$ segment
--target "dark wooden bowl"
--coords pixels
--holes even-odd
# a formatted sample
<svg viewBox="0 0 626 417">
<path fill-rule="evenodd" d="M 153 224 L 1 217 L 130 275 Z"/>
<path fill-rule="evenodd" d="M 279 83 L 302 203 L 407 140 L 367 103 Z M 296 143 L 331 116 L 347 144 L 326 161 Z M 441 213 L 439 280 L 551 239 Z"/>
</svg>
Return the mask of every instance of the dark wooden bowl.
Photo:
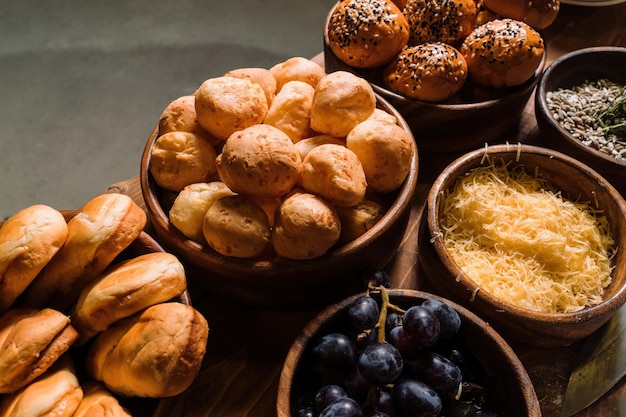
<svg viewBox="0 0 626 417">
<path fill-rule="evenodd" d="M 324 45 L 323 52 L 326 72 L 331 72 L 340 70 L 353 72 L 369 81 L 375 92 L 384 98 L 403 115 L 413 132 L 421 157 L 420 178 L 434 178 L 449 162 L 466 152 L 485 145 L 504 142 L 502 136 L 518 122 L 528 101 L 536 86 L 544 68 L 547 52 L 544 51 L 543 60 L 530 80 L 520 86 L 498 89 L 479 86 L 468 79 L 459 93 L 442 103 L 429 103 L 405 97 L 388 90 L 382 80 L 383 68 L 361 69 L 349 66 L 338 58 L 330 48 L 327 28 L 333 11 L 337 6 L 339 1 L 331 9 L 327 16 L 324 27 Z M 516 138 L 505 138 L 510 141 Z"/>
<path fill-rule="evenodd" d="M 209 247 L 188 239 L 169 222 L 168 215 L 169 208 L 166 194 L 158 187 L 149 171 L 150 155 L 159 133 L 155 128 L 148 140 L 142 157 L 140 179 L 143 197 L 146 204 L 148 216 L 160 241 L 167 249 L 188 261 L 191 266 L 199 269 L 190 277 L 198 277 L 198 282 L 216 293 L 251 306 L 284 309 L 304 309 L 323 306 L 365 288 L 361 276 L 367 268 L 382 269 L 392 260 L 401 241 L 409 218 L 410 208 L 418 177 L 418 156 L 415 150 L 410 172 L 399 190 L 385 196 L 390 208 L 377 224 L 357 239 L 345 245 L 332 248 L 323 256 L 310 260 L 294 260 L 273 258 L 263 259 L 240 259 L 221 255 Z M 395 115 L 400 125 L 411 135 L 410 129 L 400 114 L 381 97 L 377 97 L 378 107 Z"/>
<path fill-rule="evenodd" d="M 591 334 L 609 319 L 626 301 L 626 256 L 622 249 L 626 244 L 626 203 L 617 190 L 603 177 L 577 160 L 553 150 L 529 145 L 497 145 L 471 152 L 457 159 L 444 170 L 434 183 L 429 193 L 419 232 L 419 262 L 426 278 L 438 294 L 448 297 L 472 310 L 490 323 L 510 342 L 533 347 L 556 347 L 570 344 Z M 485 291 L 479 291 L 477 286 L 452 259 L 440 238 L 439 215 L 440 196 L 453 185 L 458 178 L 472 169 L 490 163 L 485 154 L 495 159 L 510 162 L 511 167 L 521 165 L 529 173 L 539 172 L 567 198 L 580 201 L 597 202 L 597 207 L 602 210 L 610 224 L 611 233 L 618 251 L 612 260 L 614 264 L 611 284 L 605 289 L 602 303 L 572 313 L 552 314 L 536 312 L 506 303 Z"/>
<path fill-rule="evenodd" d="M 489 375 L 502 381 L 508 395 L 507 405 L 502 414 L 513 417 L 541 417 L 540 406 L 533 385 L 522 363 L 508 344 L 491 326 L 469 310 L 447 299 L 429 293 L 413 290 L 389 290 L 390 301 L 405 309 L 426 299 L 433 298 L 444 302 L 456 309 L 462 319 L 461 338 L 468 346 L 470 350 L 483 366 Z M 295 415 L 297 401 L 310 377 L 303 364 L 309 347 L 317 338 L 333 329 L 347 328 L 346 312 L 349 305 L 359 294 L 347 298 L 327 308 L 320 313 L 307 325 L 293 343 L 288 353 L 280 375 L 277 400 L 277 417 L 291 417 Z"/>
<path fill-rule="evenodd" d="M 582 143 L 579 139 L 575 138 L 554 119 L 547 105 L 546 96 L 548 92 L 563 88 L 571 88 L 582 84 L 585 80 L 592 81 L 605 78 L 622 85 L 626 85 L 626 47 L 594 47 L 573 51 L 559 58 L 550 65 L 542 76 L 538 85 L 535 97 L 535 112 L 539 128 L 546 145 L 575 158 L 597 171 L 602 175 L 624 195 L 626 194 L 626 161 L 617 159 Z"/>
</svg>

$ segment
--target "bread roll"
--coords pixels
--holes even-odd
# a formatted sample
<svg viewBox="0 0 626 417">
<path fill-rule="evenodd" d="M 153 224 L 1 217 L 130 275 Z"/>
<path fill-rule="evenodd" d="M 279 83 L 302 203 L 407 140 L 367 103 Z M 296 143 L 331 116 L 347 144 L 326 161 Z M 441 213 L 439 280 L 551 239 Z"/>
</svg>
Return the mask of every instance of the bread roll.
<svg viewBox="0 0 626 417">
<path fill-rule="evenodd" d="M 544 29 L 551 25 L 557 17 L 560 7 L 560 0 L 483 0 L 484 7 L 502 18 L 509 18 L 525 22 L 530 26 L 538 30 Z"/>
<path fill-rule="evenodd" d="M 228 71 L 223 76 L 230 77 L 247 79 L 260 85 L 265 94 L 268 106 L 271 106 L 277 91 L 277 85 L 276 80 L 273 75 L 268 69 L 254 67 L 240 68 Z"/>
<path fill-rule="evenodd" d="M 386 193 L 398 190 L 410 172 L 414 153 L 414 139 L 406 130 L 397 125 L 377 120 L 366 120 L 355 127 L 348 135 L 346 139 L 346 147 L 356 154 L 363 168 L 369 189 L 379 193 Z"/>
<path fill-rule="evenodd" d="M 314 92 L 314 88 L 310 85 L 302 81 L 289 81 L 283 85 L 282 89 L 278 93 L 269 109 L 266 117 L 263 123 L 276 127 L 288 135 L 294 143 L 308 136 L 312 133 L 310 126 L 310 114 Z"/>
<path fill-rule="evenodd" d="M 170 132 L 185 132 L 192 133 L 204 139 L 213 146 L 218 145 L 221 141 L 211 135 L 202 127 L 198 121 L 195 106 L 195 95 L 186 95 L 178 98 L 169 103 L 163 111 L 160 117 L 159 122 L 158 134 L 163 135 Z"/>
<path fill-rule="evenodd" d="M 209 329 L 206 319 L 191 306 L 175 302 L 157 304 L 136 315 L 119 321 L 97 337 L 89 350 L 86 362 L 87 373 L 93 378 L 104 383 L 109 390 L 119 395 L 155 398 L 168 397 L 178 395 L 190 386 L 199 371 L 205 353 Z"/>
<path fill-rule="evenodd" d="M 4 222 L 0 230 L 0 312 L 4 311 L 10 307 L 18 297 L 35 278 L 64 244 L 67 238 L 68 230 L 66 221 L 60 212 L 46 205 L 33 205 L 17 212 Z"/>
<path fill-rule="evenodd" d="M 484 24 L 474 29 L 470 35 L 464 40 L 461 50 L 467 63 L 470 78 L 478 84 L 496 88 L 516 86 L 522 84 L 531 78 L 542 62 L 544 51 L 544 43 L 540 34 L 526 23 L 510 19 L 498 19 Z"/>
<path fill-rule="evenodd" d="M 58 311 L 48 308 L 40 310 L 22 307 L 8 310 L 0 317 L 0 394 L 16 392 L 29 384 L 36 378 L 42 374 L 65 353 L 78 337 L 78 333 L 71 324 L 69 317 Z"/>
<path fill-rule="evenodd" d="M 296 56 L 274 65 L 269 70 L 275 78 L 278 92 L 282 89 L 283 85 L 290 81 L 303 81 L 315 88 L 319 82 L 326 74 L 324 68 L 312 60 L 302 57 Z"/>
<path fill-rule="evenodd" d="M 215 160 L 217 153 L 213 146 L 206 140 L 196 134 L 185 132 L 169 132 L 157 138 L 151 151 L 149 163 L 149 169 L 156 183 L 162 188 L 176 192 L 180 191 L 189 184 L 212 181 L 217 177 L 217 171 Z"/>
<path fill-rule="evenodd" d="M 331 135 L 337 137 L 344 138 L 352 128 L 372 115 L 376 106 L 376 98 L 372 87 L 366 80 L 347 71 L 336 71 L 325 76 L 316 87 L 311 110 L 311 128 L 319 133 Z"/>
<path fill-rule="evenodd" d="M 267 216 L 262 208 L 243 195 L 235 195 L 221 198 L 212 204 L 206 214 L 203 225 L 204 237 L 211 248 L 223 255 L 239 258 L 254 258 L 263 254 L 269 245 L 270 235 L 270 224 Z"/>
<path fill-rule="evenodd" d="M 313 259 L 323 255 L 338 241 L 341 230 L 341 225 L 335 208 L 318 196 L 299 190 L 295 190 L 283 200 L 278 209 L 272 234 L 272 245 L 277 254 L 286 258 L 300 260 Z"/>
<path fill-rule="evenodd" d="M 164 252 L 154 252 L 135 257 L 111 266 L 101 275 L 95 278 L 81 293 L 71 312 L 72 323 L 81 335 L 77 344 L 81 344 L 97 334 L 105 330 L 116 321 L 134 314 L 150 306 L 170 300 L 181 295 L 186 289 L 186 280 L 184 267 L 174 255 Z"/>
<path fill-rule="evenodd" d="M 302 162 L 292 141 L 286 133 L 270 125 L 258 124 L 234 133 L 229 137 L 216 161 L 218 172 L 223 183 L 233 192 L 247 196 L 265 198 L 279 197 L 285 195 L 296 183 Z"/>
<path fill-rule="evenodd" d="M 431 42 L 442 42 L 457 47 L 463 40 L 475 28 L 478 9 L 475 0 L 407 0 L 403 12 L 407 19 L 410 28 L 409 45 L 413 46 Z"/>
<path fill-rule="evenodd" d="M 374 68 L 388 63 L 402 48 L 406 46 L 409 38 L 409 24 L 402 12 L 391 0 L 341 0 L 333 11 L 328 22 L 327 35 L 330 48 L 339 59 L 348 65 L 358 68 Z"/>
<path fill-rule="evenodd" d="M 361 163 L 356 154 L 344 146 L 333 144 L 324 144 L 311 149 L 303 162 L 298 184 L 302 188 L 325 199 L 334 205 L 344 207 L 355 205 L 361 201 L 365 195 L 367 184 L 365 174 Z"/>
<path fill-rule="evenodd" d="M 317 135 L 304 139 L 300 141 L 295 144 L 296 148 L 298 151 L 302 160 L 304 160 L 309 152 L 314 148 L 323 144 L 333 144 L 345 146 L 345 140 L 334 137 L 330 135 Z"/>
<path fill-rule="evenodd" d="M 83 397 L 72 417 L 132 417 L 131 415 L 107 389 L 101 384 L 90 380 L 82 384 L 83 392 Z"/>
<path fill-rule="evenodd" d="M 69 359 L 64 357 L 67 360 L 62 360 L 47 372 L 21 390 L 0 399 L 0 417 L 73 417 L 83 397 L 83 392 Z"/>
<path fill-rule="evenodd" d="M 341 224 L 341 231 L 339 243 L 345 244 L 353 241 L 361 236 L 377 224 L 386 212 L 386 207 L 383 201 L 371 194 L 367 194 L 362 202 L 350 207 L 338 207 L 337 211 Z"/>
<path fill-rule="evenodd" d="M 386 87 L 396 93 L 409 98 L 429 102 L 442 102 L 456 94 L 463 86 L 466 81 L 468 74 L 467 64 L 463 55 L 456 48 L 444 43 L 437 42 L 433 43 L 426 43 L 406 48 L 386 67 L 383 80 Z"/>
<path fill-rule="evenodd" d="M 266 115 L 269 107 L 263 88 L 257 83 L 248 79 L 222 76 L 209 79 L 203 82 L 195 93 L 195 107 L 199 123 L 210 133 L 219 139 L 225 140 L 235 132 L 262 122 Z"/>
<path fill-rule="evenodd" d="M 208 183 L 201 183 L 191 184 L 185 187 L 178 195 L 174 201 L 169 212 L 169 219 L 172 225 L 180 231 L 187 237 L 201 244 L 205 243 L 205 241 L 202 229 L 205 215 L 209 207 L 220 198 L 234 194 L 222 181 L 215 181 Z"/>
<path fill-rule="evenodd" d="M 378 120 L 384 121 L 393 124 L 398 124 L 398 120 L 396 116 L 390 113 L 385 110 L 379 108 L 375 108 L 374 112 L 372 114 L 368 119 L 369 120 L 373 119 Z"/>
<path fill-rule="evenodd" d="M 113 260 L 117 256 L 136 239 L 144 228 L 147 220 L 146 213 L 127 195 L 116 193 L 98 195 L 86 203 L 68 223 L 68 237 L 64 245 L 27 289 L 24 294 L 24 300 L 28 305 L 36 307 L 51 306 L 64 311 L 75 301 L 83 287 L 91 280 L 105 270 Z"/>
</svg>

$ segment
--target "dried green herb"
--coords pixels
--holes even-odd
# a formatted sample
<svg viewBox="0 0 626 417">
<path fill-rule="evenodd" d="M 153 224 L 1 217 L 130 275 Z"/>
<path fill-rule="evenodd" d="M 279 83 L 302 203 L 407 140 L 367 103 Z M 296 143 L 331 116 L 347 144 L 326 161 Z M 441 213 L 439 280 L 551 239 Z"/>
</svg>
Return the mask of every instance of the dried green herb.
<svg viewBox="0 0 626 417">
<path fill-rule="evenodd" d="M 603 129 L 605 134 L 614 134 L 617 136 L 622 136 L 626 135 L 626 87 L 623 87 L 620 92 L 617 98 L 612 102 L 602 111 L 595 115 L 596 120 L 604 125 Z"/>
</svg>

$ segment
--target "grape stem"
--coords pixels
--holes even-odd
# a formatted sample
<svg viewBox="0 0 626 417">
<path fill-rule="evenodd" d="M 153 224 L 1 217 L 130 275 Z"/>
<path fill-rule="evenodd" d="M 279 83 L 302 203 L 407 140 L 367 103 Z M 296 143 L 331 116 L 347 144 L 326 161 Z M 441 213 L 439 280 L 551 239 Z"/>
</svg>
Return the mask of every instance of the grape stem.
<svg viewBox="0 0 626 417">
<path fill-rule="evenodd" d="M 377 286 L 370 283 L 368 287 L 369 292 L 378 291 L 381 295 L 381 304 L 380 311 L 377 324 L 375 326 L 378 330 L 377 341 L 382 342 L 386 342 L 386 332 L 385 325 L 387 317 L 388 310 L 392 310 L 402 314 L 405 310 L 394 304 L 390 302 L 389 295 L 386 287 L 382 286 Z"/>
</svg>

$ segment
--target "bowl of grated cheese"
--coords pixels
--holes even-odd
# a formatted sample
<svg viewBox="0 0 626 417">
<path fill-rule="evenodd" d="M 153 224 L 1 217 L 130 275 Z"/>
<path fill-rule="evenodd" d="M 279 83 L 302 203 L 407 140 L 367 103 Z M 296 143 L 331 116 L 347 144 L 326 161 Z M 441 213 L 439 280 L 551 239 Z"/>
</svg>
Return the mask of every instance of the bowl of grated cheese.
<svg viewBox="0 0 626 417">
<path fill-rule="evenodd" d="M 446 167 L 435 181 L 429 193 L 420 224 L 419 241 L 419 262 L 421 270 L 436 292 L 461 304 L 480 315 L 491 324 L 511 343 L 534 347 L 556 347 L 570 344 L 587 336 L 604 324 L 626 301 L 626 255 L 622 249 L 626 244 L 626 203 L 618 191 L 600 174 L 573 158 L 553 150 L 536 146 L 503 144 L 485 147 L 465 154 Z"/>
</svg>

